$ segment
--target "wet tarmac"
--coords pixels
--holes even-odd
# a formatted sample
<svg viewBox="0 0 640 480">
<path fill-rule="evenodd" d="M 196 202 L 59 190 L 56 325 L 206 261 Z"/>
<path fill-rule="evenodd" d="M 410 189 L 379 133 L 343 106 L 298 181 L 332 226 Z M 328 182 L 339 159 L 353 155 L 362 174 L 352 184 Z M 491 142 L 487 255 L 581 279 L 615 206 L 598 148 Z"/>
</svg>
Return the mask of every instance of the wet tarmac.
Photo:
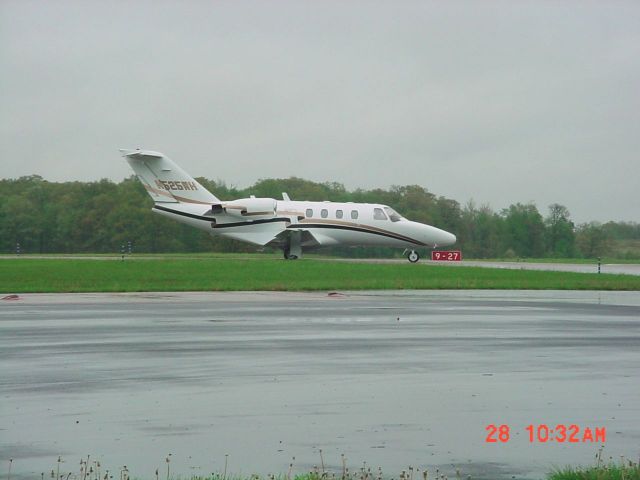
<svg viewBox="0 0 640 480">
<path fill-rule="evenodd" d="M 591 464 L 602 441 L 529 442 L 528 425 L 578 425 L 582 441 L 587 428 L 606 428 L 605 456 L 638 458 L 640 436 L 640 294 L 632 292 L 548 292 L 444 291 L 440 292 L 356 292 L 330 296 L 325 293 L 215 293 L 24 295 L 20 300 L 0 302 L 0 459 L 4 465 L 13 457 L 12 478 L 40 478 L 40 473 L 55 470 L 58 454 L 65 460 L 60 471 L 76 471 L 81 456 L 90 454 L 118 476 L 118 468 L 127 464 L 131 477 L 152 478 L 157 467 L 166 472 L 165 456 L 171 452 L 171 471 L 185 476 L 223 471 L 226 453 L 229 471 L 237 473 L 286 473 L 294 456 L 294 473 L 320 464 L 319 448 L 323 450 L 324 463 L 339 472 L 343 453 L 352 469 L 362 465 L 381 466 L 389 477 L 410 466 L 448 471 L 454 479 L 455 468 L 474 478 L 541 478 L 556 465 Z M 487 443 L 487 425 L 509 425 L 509 441 Z"/>
</svg>

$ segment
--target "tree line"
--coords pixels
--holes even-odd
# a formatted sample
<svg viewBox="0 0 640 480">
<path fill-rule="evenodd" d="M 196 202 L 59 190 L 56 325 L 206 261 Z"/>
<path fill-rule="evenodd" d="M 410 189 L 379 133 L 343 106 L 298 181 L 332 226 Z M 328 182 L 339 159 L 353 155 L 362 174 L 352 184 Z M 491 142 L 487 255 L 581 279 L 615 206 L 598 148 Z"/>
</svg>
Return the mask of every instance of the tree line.
<svg viewBox="0 0 640 480">
<path fill-rule="evenodd" d="M 461 249 L 466 258 L 536 258 L 547 257 L 570 258 L 593 258 L 605 255 L 626 258 L 640 258 L 640 224 L 632 222 L 587 223 L 575 225 L 567 208 L 558 204 L 551 204 L 543 215 L 533 203 L 517 203 L 497 212 L 485 205 L 478 206 L 471 202 L 463 205 L 452 199 L 435 195 L 422 186 L 410 185 L 380 189 L 347 191 L 341 183 L 319 183 L 293 177 L 285 179 L 264 179 L 245 189 L 230 187 L 220 181 L 198 178 L 199 182 L 223 200 L 250 196 L 281 198 L 281 192 L 286 192 L 295 200 L 322 200 L 387 204 L 409 219 L 433 225 L 457 234 L 458 242 L 455 248 Z M 94 182 L 49 182 L 37 175 L 0 180 L 0 252 L 14 253 L 18 244 L 23 253 L 115 253 L 130 241 L 135 252 L 143 253 L 220 251 L 225 252 L 256 251 L 253 246 L 217 237 L 154 214 L 150 210 L 153 203 L 136 177 L 132 176 L 117 183 L 105 179 Z M 382 248 L 356 248 L 334 247 L 328 250 L 333 254 L 348 256 L 388 256 L 398 254 L 397 250 Z"/>
</svg>

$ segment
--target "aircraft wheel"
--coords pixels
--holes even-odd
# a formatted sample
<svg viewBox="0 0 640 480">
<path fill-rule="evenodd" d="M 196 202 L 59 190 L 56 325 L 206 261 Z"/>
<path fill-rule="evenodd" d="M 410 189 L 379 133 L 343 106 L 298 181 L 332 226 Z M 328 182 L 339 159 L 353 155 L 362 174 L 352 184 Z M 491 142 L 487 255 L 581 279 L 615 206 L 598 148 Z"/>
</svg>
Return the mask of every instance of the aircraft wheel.
<svg viewBox="0 0 640 480">
<path fill-rule="evenodd" d="M 420 258 L 420 255 L 415 250 L 411 250 L 413 251 L 410 251 L 407 257 L 409 261 L 409 262 L 414 263 L 418 262 Z"/>
<path fill-rule="evenodd" d="M 289 260 L 294 260 L 298 259 L 298 256 L 290 253 L 290 249 L 287 247 L 283 249 L 283 251 L 284 259 Z"/>
</svg>

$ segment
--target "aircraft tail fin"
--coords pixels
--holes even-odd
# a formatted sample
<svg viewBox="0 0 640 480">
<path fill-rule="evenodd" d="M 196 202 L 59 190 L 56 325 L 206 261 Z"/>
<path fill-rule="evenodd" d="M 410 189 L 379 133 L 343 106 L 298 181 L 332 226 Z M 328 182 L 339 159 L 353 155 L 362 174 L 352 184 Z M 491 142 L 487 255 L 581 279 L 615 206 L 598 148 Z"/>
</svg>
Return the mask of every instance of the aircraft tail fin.
<svg viewBox="0 0 640 480">
<path fill-rule="evenodd" d="M 220 203 L 220 200 L 200 184 L 170 159 L 162 153 L 140 149 L 134 150 L 119 149 L 155 203 L 190 203 L 210 205 Z"/>
</svg>

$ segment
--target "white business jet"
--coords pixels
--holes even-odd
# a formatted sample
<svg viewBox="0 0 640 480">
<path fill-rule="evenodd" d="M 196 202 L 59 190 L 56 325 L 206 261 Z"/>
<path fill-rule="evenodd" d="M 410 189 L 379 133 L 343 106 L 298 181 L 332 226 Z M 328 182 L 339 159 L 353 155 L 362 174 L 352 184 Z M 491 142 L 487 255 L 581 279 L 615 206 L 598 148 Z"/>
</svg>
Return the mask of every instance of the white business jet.
<svg viewBox="0 0 640 480">
<path fill-rule="evenodd" d="M 415 249 L 419 247 L 433 248 L 450 245 L 456 242 L 455 235 L 432 226 L 411 221 L 404 218 L 390 207 L 378 204 L 298 201 L 292 201 L 285 192 L 282 200 L 250 197 L 231 201 L 224 201 L 217 198 L 166 156 L 156 151 L 138 150 L 120 150 L 153 200 L 153 211 L 162 215 L 206 231 L 211 234 L 248 242 L 255 245 L 281 248 L 286 259 L 300 259 L 303 249 L 340 245 L 357 246 L 379 246 L 404 248 L 410 262 L 415 263 L 421 258 Z"/>
</svg>

